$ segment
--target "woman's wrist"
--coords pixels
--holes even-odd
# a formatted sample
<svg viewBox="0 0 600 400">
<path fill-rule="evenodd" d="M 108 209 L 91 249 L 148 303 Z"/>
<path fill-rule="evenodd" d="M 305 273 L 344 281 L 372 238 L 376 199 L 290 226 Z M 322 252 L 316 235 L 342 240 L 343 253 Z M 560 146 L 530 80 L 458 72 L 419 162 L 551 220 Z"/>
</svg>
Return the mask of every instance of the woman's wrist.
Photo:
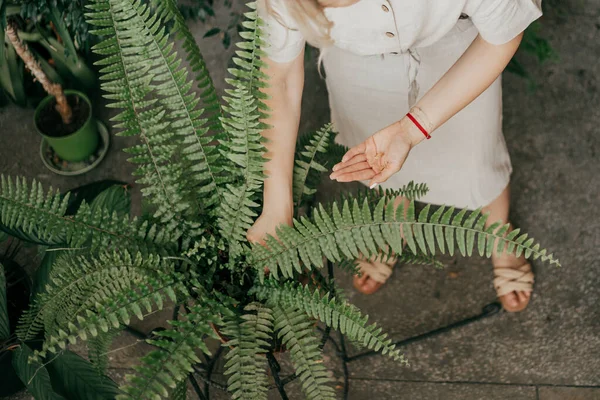
<svg viewBox="0 0 600 400">
<path fill-rule="evenodd" d="M 433 132 L 433 126 L 425 113 L 419 107 L 414 107 L 408 112 L 412 117 L 412 119 L 407 115 L 399 121 L 399 131 L 405 140 L 410 144 L 411 148 L 415 146 L 427 138 Z"/>
</svg>

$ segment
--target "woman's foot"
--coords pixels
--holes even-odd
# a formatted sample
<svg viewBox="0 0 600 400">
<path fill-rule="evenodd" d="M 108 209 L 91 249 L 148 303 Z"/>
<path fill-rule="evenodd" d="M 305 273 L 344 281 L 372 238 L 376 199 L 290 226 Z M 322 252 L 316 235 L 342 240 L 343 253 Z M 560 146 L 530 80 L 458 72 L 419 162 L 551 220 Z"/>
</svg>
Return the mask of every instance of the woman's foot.
<svg viewBox="0 0 600 400">
<path fill-rule="evenodd" d="M 373 294 L 379 290 L 391 275 L 394 265 L 398 259 L 392 258 L 383 263 L 380 259 L 380 256 L 369 260 L 361 259 L 357 260 L 358 268 L 360 272 L 360 276 L 356 274 L 353 279 L 354 287 L 360 292 L 367 295 Z"/>
<path fill-rule="evenodd" d="M 511 312 L 519 312 L 526 308 L 530 301 L 534 277 L 530 264 L 523 256 L 517 257 L 513 254 L 505 254 L 495 255 L 492 259 L 494 266 L 494 284 L 499 300 L 506 311 Z"/>
</svg>

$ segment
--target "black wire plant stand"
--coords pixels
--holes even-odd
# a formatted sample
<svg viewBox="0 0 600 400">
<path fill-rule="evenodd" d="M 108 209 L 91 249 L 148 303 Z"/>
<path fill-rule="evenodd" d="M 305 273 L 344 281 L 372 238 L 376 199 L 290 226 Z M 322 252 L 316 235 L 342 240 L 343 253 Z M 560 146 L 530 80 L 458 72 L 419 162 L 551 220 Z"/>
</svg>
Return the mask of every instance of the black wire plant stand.
<svg viewBox="0 0 600 400">
<path fill-rule="evenodd" d="M 226 345 L 218 348 L 212 357 L 206 356 L 204 361 L 193 366 L 194 374 L 189 374 L 189 380 L 196 394 L 200 400 L 211 400 L 211 389 L 227 392 L 226 382 L 220 382 L 214 379 L 215 368 L 219 360 L 223 355 Z M 347 400 L 349 393 L 349 364 L 362 359 L 379 356 L 378 352 L 371 350 L 362 351 L 356 354 L 350 355 L 347 349 L 345 337 L 337 331 L 337 340 L 333 335 L 330 328 L 317 327 L 321 334 L 320 350 L 329 342 L 333 347 L 336 354 L 341 361 L 343 373 L 343 399 Z M 498 314 L 502 310 L 502 306 L 497 302 L 493 302 L 484 306 L 479 314 L 421 334 L 394 342 L 397 349 L 474 323 Z M 282 376 L 282 368 L 271 350 L 266 355 L 268 365 L 274 382 L 269 386 L 270 390 L 276 389 L 282 400 L 289 400 L 286 390 L 286 386 L 298 377 L 293 373 Z M 321 274 L 320 281 L 328 283 L 329 287 L 333 287 L 334 277 L 334 264 L 327 260 L 327 280 Z M 135 336 L 142 339 L 149 339 L 150 337 L 128 326 L 127 330 Z M 174 320 L 178 315 L 178 306 L 174 313 Z"/>
</svg>

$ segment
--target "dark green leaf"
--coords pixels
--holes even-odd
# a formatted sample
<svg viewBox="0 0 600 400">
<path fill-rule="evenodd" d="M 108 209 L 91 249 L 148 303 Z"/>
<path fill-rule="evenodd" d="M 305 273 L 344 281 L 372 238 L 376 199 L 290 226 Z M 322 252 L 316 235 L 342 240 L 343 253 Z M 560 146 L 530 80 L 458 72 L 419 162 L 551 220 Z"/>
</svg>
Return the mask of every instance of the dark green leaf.
<svg viewBox="0 0 600 400">
<path fill-rule="evenodd" d="M 30 361 L 29 357 L 33 355 L 33 351 L 27 345 L 23 344 L 14 352 L 12 363 L 17 374 L 21 380 L 26 386 L 29 393 L 33 395 L 36 400 L 59 400 L 64 398 L 56 393 L 53 389 L 48 371 L 41 363 Z"/>
<path fill-rule="evenodd" d="M 126 203 L 129 213 L 130 197 L 127 188 L 127 183 L 121 181 L 111 180 L 104 180 L 95 182 L 70 190 L 69 203 L 66 214 L 71 215 L 75 214 L 84 200 L 87 204 L 93 204 L 94 200 L 103 192 L 113 187 L 119 187 L 122 189 L 122 193 L 118 196 L 118 190 L 110 195 L 106 194 L 102 197 L 109 197 L 98 201 L 112 206 L 106 208 L 111 209 L 113 205 L 118 209 L 125 209 Z"/>
<path fill-rule="evenodd" d="M 229 33 L 227 32 L 225 32 L 222 41 L 223 45 L 227 50 L 230 46 L 231 42 L 231 37 Z"/>
<path fill-rule="evenodd" d="M 103 400 L 114 399 L 119 392 L 117 386 L 110 378 L 99 374 L 93 365 L 73 352 L 68 351 L 64 351 L 50 363 L 47 367 L 48 372 L 53 382 L 67 398 L 81 400 Z"/>
<path fill-rule="evenodd" d="M 7 339 L 10 335 L 10 330 L 8 312 L 6 292 L 6 280 L 4 267 L 0 263 L 0 342 Z"/>
<path fill-rule="evenodd" d="M 170 397 L 170 400 L 186 400 L 187 396 L 187 384 L 188 380 L 186 379 L 177 384 L 177 386 L 172 393 Z"/>
<path fill-rule="evenodd" d="M 75 62 L 77 58 L 76 50 L 72 39 L 59 9 L 55 6 L 48 6 L 49 12 L 47 16 L 52 22 L 64 44 L 65 48 L 65 56 Z"/>
<path fill-rule="evenodd" d="M 124 216 L 130 214 L 131 206 L 131 198 L 128 185 L 119 185 L 117 186 L 113 186 L 101 192 L 91 203 L 91 208 L 94 212 L 98 208 L 109 210 L 112 212 L 116 212 L 120 215 Z"/>
<path fill-rule="evenodd" d="M 32 294 L 32 298 L 38 294 L 45 292 L 45 288 L 49 281 L 49 275 L 53 264 L 57 257 L 61 252 L 49 248 L 45 253 L 43 258 L 38 268 L 35 272 L 33 280 Z"/>
<path fill-rule="evenodd" d="M 206 38 L 211 37 L 221 32 L 221 29 L 217 27 L 211 29 L 207 32 L 205 34 L 203 37 Z"/>
</svg>

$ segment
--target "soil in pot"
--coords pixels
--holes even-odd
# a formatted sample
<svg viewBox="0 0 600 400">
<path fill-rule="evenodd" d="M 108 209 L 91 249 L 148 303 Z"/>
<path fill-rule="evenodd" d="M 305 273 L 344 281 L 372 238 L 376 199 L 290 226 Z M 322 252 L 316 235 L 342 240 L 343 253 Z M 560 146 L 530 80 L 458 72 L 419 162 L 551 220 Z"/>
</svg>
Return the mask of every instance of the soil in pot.
<svg viewBox="0 0 600 400">
<path fill-rule="evenodd" d="M 52 137 L 60 138 L 74 133 L 84 125 L 88 119 L 91 111 L 87 102 L 76 95 L 71 94 L 67 96 L 67 103 L 71 106 L 73 114 L 72 121 L 68 124 L 64 124 L 60 115 L 56 110 L 56 99 L 51 100 L 41 109 L 36 122 L 38 129 L 46 135 Z"/>
</svg>

